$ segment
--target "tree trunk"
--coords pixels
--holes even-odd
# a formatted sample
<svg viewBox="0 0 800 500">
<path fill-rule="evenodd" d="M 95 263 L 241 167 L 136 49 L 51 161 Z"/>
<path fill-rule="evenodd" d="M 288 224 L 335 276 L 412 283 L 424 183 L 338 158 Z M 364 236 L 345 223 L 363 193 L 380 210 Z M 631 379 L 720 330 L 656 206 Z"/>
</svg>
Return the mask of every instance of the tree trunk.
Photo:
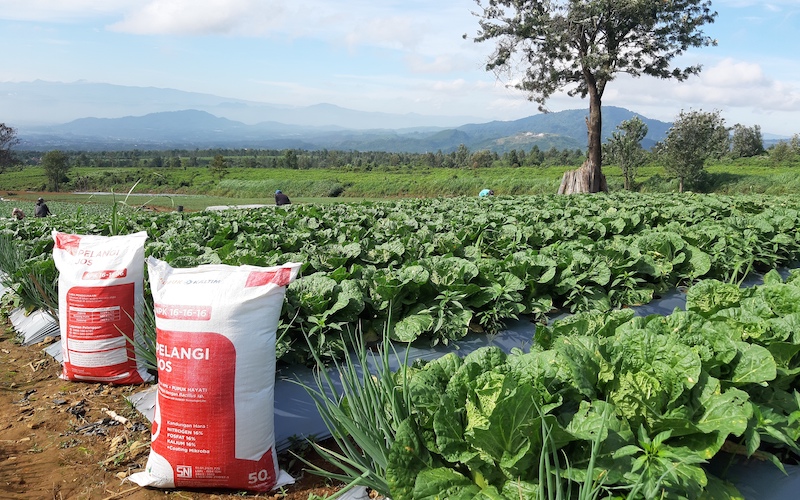
<svg viewBox="0 0 800 500">
<path fill-rule="evenodd" d="M 589 100 L 589 115 L 586 119 L 588 142 L 587 159 L 579 169 L 565 172 L 557 194 L 608 192 L 606 181 L 601 169 L 602 163 L 602 119 L 601 96 L 604 85 L 599 88 L 596 80 L 593 74 L 587 70 L 584 74 L 588 90 Z"/>
<path fill-rule="evenodd" d="M 558 194 L 591 193 L 604 192 L 608 192 L 605 176 L 601 172 L 600 168 L 597 168 L 587 160 L 580 168 L 565 172 L 558 190 Z"/>
<path fill-rule="evenodd" d="M 602 111 L 600 98 L 596 90 L 591 90 L 595 88 L 590 84 L 590 98 L 589 115 L 586 120 L 588 140 L 588 146 L 587 153 L 588 163 L 591 163 L 600 173 L 602 165 Z"/>
</svg>

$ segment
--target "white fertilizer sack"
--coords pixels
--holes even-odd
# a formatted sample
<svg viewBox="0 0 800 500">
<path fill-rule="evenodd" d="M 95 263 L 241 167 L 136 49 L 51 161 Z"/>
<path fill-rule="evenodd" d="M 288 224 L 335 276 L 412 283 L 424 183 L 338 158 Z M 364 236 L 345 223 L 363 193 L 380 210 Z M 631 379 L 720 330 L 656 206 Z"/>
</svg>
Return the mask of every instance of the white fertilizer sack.
<svg viewBox="0 0 800 500">
<path fill-rule="evenodd" d="M 293 263 L 267 268 L 251 266 L 205 265 L 188 269 L 176 269 L 151 256 L 147 261 L 156 318 L 158 370 L 158 393 L 153 421 L 151 450 L 145 471 L 131 475 L 129 479 L 139 485 L 165 488 L 182 487 L 219 487 L 264 492 L 272 489 L 278 476 L 274 431 L 274 394 L 276 333 L 286 287 L 297 275 L 300 263 Z"/>
<path fill-rule="evenodd" d="M 144 363 L 137 355 L 135 346 L 142 343 L 137 326 L 137 318 L 143 312 L 144 244 L 147 237 L 146 232 L 116 236 L 77 235 L 53 231 L 54 246 L 53 257 L 59 273 L 59 320 L 63 361 L 62 378 L 75 381 L 86 381 L 119 384 L 137 384 L 153 380 Z"/>
</svg>

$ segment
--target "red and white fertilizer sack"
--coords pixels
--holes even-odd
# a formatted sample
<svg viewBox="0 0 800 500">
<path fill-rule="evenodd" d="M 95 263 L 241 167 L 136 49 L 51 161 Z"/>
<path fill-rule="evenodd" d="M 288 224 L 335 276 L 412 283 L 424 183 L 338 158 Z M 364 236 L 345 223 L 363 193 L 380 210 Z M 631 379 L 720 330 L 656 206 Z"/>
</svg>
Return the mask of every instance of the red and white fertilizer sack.
<svg viewBox="0 0 800 500">
<path fill-rule="evenodd" d="M 152 380 L 144 362 L 137 356 L 135 346 L 142 343 L 136 319 L 142 314 L 144 270 L 144 244 L 147 237 L 146 232 L 116 236 L 77 235 L 53 231 L 54 246 L 53 257 L 59 272 L 59 320 L 63 361 L 62 378 L 75 381 L 87 381 L 120 384 L 138 384 Z"/>
<path fill-rule="evenodd" d="M 251 266 L 205 265 L 187 269 L 177 269 L 151 256 L 147 261 L 156 318 L 158 373 L 158 392 L 152 429 L 151 450 L 145 471 L 131 475 L 129 479 L 139 485 L 165 488 L 182 487 L 219 487 L 264 492 L 275 487 L 278 471 L 274 432 L 274 395 L 276 334 L 286 286 L 296 278 L 300 264 L 293 263 L 267 268 Z"/>
</svg>

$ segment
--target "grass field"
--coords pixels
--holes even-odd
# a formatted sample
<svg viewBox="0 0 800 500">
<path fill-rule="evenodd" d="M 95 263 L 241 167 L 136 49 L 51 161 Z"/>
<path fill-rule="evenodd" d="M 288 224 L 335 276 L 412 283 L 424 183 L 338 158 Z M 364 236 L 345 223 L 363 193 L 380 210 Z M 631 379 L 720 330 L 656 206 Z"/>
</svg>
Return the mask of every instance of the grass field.
<svg viewBox="0 0 800 500">
<path fill-rule="evenodd" d="M 47 182 L 43 169 L 39 167 L 27 167 L 23 169 L 5 171 L 0 178 L 0 197 L 22 203 L 33 202 L 41 195 L 52 201 L 110 204 L 115 201 L 134 206 L 145 206 L 173 210 L 180 206 L 187 210 L 197 210 L 216 205 L 272 204 L 275 190 L 280 189 L 289 195 L 294 203 L 346 202 L 413 197 L 442 197 L 475 196 L 482 188 L 492 188 L 497 195 L 534 195 L 555 193 L 564 172 L 572 167 L 536 167 L 473 169 L 447 169 L 388 167 L 377 170 L 329 169 L 296 170 L 252 168 L 231 168 L 223 178 L 216 177 L 205 167 L 171 169 L 167 168 L 72 168 L 59 194 L 46 192 Z M 694 191 L 730 194 L 792 194 L 800 192 L 800 166 L 794 164 L 774 165 L 761 158 L 718 162 L 707 167 L 707 175 Z M 641 192 L 677 192 L 677 182 L 666 177 L 663 168 L 657 165 L 649 165 L 639 169 L 636 189 Z M 623 189 L 620 168 L 606 165 L 603 169 L 611 192 Z"/>
</svg>

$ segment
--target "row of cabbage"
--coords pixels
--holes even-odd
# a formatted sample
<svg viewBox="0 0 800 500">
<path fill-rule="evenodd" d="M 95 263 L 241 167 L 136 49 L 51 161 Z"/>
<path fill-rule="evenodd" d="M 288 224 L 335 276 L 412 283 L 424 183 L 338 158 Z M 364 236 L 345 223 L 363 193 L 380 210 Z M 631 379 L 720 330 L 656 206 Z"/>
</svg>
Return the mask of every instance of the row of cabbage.
<svg viewBox="0 0 800 500">
<path fill-rule="evenodd" d="M 531 350 L 506 353 L 495 347 L 482 348 L 462 358 L 452 353 L 395 375 L 410 402 L 408 416 L 397 424 L 385 474 L 394 500 L 445 498 L 527 499 L 556 498 L 554 491 L 580 490 L 585 498 L 743 499 L 729 478 L 715 476 L 705 464 L 722 451 L 774 462 L 777 467 L 798 462 L 800 430 L 800 356 L 800 272 L 793 271 L 785 283 L 775 271 L 766 274 L 764 285 L 744 289 L 714 280 L 705 280 L 688 290 L 687 309 L 664 316 L 633 317 L 631 309 L 605 313 L 581 313 L 538 329 Z"/>
<path fill-rule="evenodd" d="M 800 251 L 800 201 L 759 196 L 669 195 L 617 195 L 424 199 L 354 204 L 312 204 L 217 212 L 149 213 L 121 209 L 105 215 L 93 215 L 84 210 L 45 219 L 6 220 L 2 233 L 16 252 L 0 252 L 0 266 L 18 280 L 34 274 L 49 284 L 55 283 L 50 230 L 87 234 L 121 234 L 144 230 L 149 236 L 145 252 L 180 268 L 207 263 L 274 265 L 290 261 L 303 262 L 301 277 L 289 287 L 281 321 L 278 358 L 287 363 L 309 362 L 308 347 L 302 334 L 307 333 L 322 356 L 334 356 L 343 348 L 338 332 L 346 325 L 358 323 L 367 334 L 377 338 L 388 324 L 393 338 L 407 342 L 419 339 L 433 344 L 454 342 L 471 331 L 494 333 L 503 327 L 505 321 L 523 314 L 539 318 L 556 309 L 571 311 L 609 310 L 627 305 L 645 303 L 661 290 L 705 277 L 735 282 L 752 270 L 764 270 L 796 260 Z M 29 297 L 48 286 L 28 287 Z"/>
</svg>

